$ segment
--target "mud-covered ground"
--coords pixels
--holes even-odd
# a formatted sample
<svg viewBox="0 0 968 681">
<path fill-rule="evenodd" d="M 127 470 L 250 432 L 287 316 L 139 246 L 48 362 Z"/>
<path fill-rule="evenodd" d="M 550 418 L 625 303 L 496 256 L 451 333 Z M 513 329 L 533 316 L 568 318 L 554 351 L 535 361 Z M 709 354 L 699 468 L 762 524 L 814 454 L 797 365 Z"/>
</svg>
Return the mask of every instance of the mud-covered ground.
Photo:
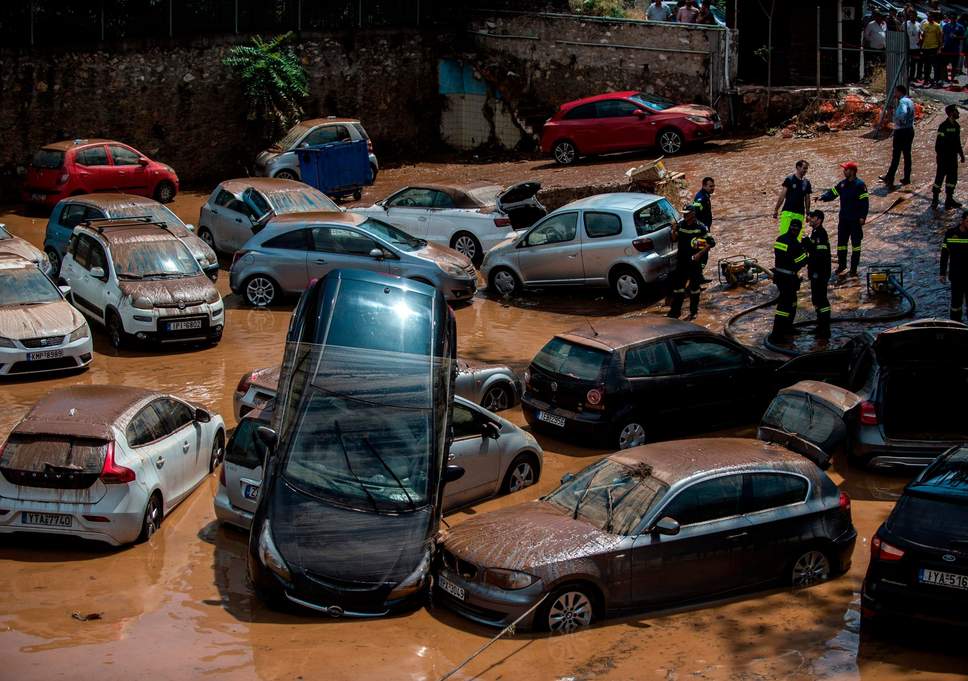
<svg viewBox="0 0 968 681">
<path fill-rule="evenodd" d="M 20 681 L 89 678 L 112 679 L 432 679 L 442 677 L 494 634 L 437 608 L 375 621 L 333 620 L 274 613 L 257 604 L 245 582 L 243 534 L 217 526 L 212 509 L 213 476 L 169 517 L 151 543 L 119 550 L 75 542 L 28 538 L 0 538 L 0 678 Z M 697 606 L 606 621 L 568 638 L 520 634 L 497 643 L 466 666 L 455 678 L 508 679 L 933 679 L 966 678 L 968 663 L 960 637 L 935 627 L 903 626 L 887 640 L 859 631 L 859 588 L 868 560 L 868 539 L 886 516 L 906 479 L 856 470 L 837 460 L 831 474 L 851 496 L 859 536 L 851 572 L 826 584 L 796 592 L 780 589 Z M 864 262 L 889 261 L 905 265 L 905 283 L 918 300 L 920 315 L 944 315 L 948 304 L 936 273 L 940 233 L 956 218 L 951 211 L 939 219 L 929 209 L 935 117 L 918 124 L 913 191 L 888 195 L 875 179 L 885 169 L 891 142 L 864 138 L 859 130 L 806 140 L 765 137 L 722 141 L 668 162 L 669 169 L 685 171 L 694 190 L 703 174 L 717 178 L 714 231 L 720 243 L 713 255 L 746 254 L 772 265 L 773 221 L 769 219 L 777 186 L 799 158 L 810 159 L 813 187 L 828 187 L 841 177 L 838 161 L 857 160 L 872 189 L 872 212 L 864 244 Z M 94 366 L 81 375 L 0 383 L 0 436 L 5 434 L 40 395 L 72 383 L 122 383 L 172 391 L 217 408 L 232 426 L 232 392 L 243 370 L 278 363 L 292 303 L 270 310 L 247 309 L 229 292 L 224 271 L 218 286 L 226 294 L 227 330 L 221 345 L 208 349 L 116 353 L 98 331 Z M 460 355 L 523 366 L 552 334 L 598 318 L 638 311 L 612 301 L 604 291 L 533 293 L 508 302 L 481 295 L 457 311 Z M 401 185 L 420 181 L 540 179 L 547 187 L 618 181 L 624 170 L 646 158 L 640 155 L 595 160 L 564 170 L 543 161 L 478 165 L 426 164 L 384 171 L 364 199 L 376 200 Z M 546 453 L 541 484 L 508 498 L 494 499 L 447 518 L 452 525 L 475 513 L 533 498 L 550 490 L 564 472 L 577 470 L 604 453 L 539 436 Z M 722 291 L 714 284 L 704 294 L 700 322 L 719 331 L 728 315 L 772 295 L 766 284 L 750 290 Z M 833 296 L 836 313 L 861 308 L 895 308 L 897 301 L 868 299 L 861 285 L 838 287 Z M 26 215 L 17 207 L 0 212 L 0 221 L 40 246 L 46 217 Z M 185 191 L 171 206 L 187 222 L 195 223 L 206 192 Z M 760 342 L 772 318 L 770 309 L 744 319 L 739 328 L 747 342 Z M 98 613 L 101 618 L 80 622 L 71 615 Z M 834 232 L 836 207 L 830 206 L 828 228 Z M 801 300 L 802 315 L 812 315 L 808 300 Z M 504 414 L 524 424 L 517 408 Z"/>
</svg>

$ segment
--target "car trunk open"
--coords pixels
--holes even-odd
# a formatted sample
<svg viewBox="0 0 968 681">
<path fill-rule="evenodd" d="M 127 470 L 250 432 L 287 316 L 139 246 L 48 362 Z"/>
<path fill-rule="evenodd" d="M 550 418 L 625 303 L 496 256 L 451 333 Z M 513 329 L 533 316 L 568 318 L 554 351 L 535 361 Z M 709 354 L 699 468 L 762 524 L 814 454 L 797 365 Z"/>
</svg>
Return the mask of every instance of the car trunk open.
<svg viewBox="0 0 968 681">
<path fill-rule="evenodd" d="M 541 188 L 541 184 L 537 182 L 523 182 L 511 186 L 507 188 L 497 196 L 497 207 L 511 219 L 512 227 L 516 230 L 529 227 L 547 214 L 547 209 L 541 204 L 536 195 Z"/>
<path fill-rule="evenodd" d="M 41 434 L 14 434 L 8 439 L 0 459 L 0 472 L 7 484 L 1 495 L 21 500 L 42 501 L 52 501 L 64 503 L 94 503 L 104 495 L 105 488 L 99 479 L 110 444 L 105 440 Z"/>
</svg>

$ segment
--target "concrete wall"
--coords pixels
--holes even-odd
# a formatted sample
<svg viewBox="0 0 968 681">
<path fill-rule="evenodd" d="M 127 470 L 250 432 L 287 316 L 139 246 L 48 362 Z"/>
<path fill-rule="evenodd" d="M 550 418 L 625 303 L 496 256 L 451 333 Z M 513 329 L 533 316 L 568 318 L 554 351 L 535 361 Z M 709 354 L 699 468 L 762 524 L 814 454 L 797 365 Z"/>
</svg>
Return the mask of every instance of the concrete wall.
<svg viewBox="0 0 968 681">
<path fill-rule="evenodd" d="M 454 59 L 444 58 L 439 61 L 439 83 L 440 93 L 444 98 L 444 108 L 441 114 L 441 138 L 444 143 L 458 150 L 471 150 L 484 146 L 514 149 L 521 143 L 524 133 L 514 120 L 511 108 L 494 88 L 484 81 L 480 73 L 469 63 Z"/>
</svg>

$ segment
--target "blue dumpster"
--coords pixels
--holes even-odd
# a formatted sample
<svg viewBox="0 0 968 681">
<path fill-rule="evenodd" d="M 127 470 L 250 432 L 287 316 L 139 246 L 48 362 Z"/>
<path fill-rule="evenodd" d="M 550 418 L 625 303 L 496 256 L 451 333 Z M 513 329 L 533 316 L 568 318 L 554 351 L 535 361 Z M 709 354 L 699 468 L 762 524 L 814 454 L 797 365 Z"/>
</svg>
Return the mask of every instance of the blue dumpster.
<svg viewBox="0 0 968 681">
<path fill-rule="evenodd" d="M 334 142 L 315 147 L 300 148 L 296 150 L 300 166 L 301 180 L 334 198 L 339 198 L 353 194 L 357 199 L 361 195 L 362 187 L 370 183 L 371 173 L 366 140 L 344 142 Z"/>
</svg>

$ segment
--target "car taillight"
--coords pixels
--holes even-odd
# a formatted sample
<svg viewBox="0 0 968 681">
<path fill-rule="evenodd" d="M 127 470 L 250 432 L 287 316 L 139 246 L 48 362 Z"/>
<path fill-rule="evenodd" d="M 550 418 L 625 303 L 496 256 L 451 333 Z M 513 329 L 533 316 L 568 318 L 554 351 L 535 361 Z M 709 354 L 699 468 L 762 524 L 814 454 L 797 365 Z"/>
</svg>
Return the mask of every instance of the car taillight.
<svg viewBox="0 0 968 681">
<path fill-rule="evenodd" d="M 4 453 L 6 446 L 6 441 L 2 442 L 4 443 L 0 443 L 0 464 L 2 464 Z"/>
<path fill-rule="evenodd" d="M 115 444 L 113 441 L 108 443 L 107 450 L 102 470 L 99 479 L 106 484 L 123 484 L 133 482 L 136 478 L 135 472 L 131 469 L 123 466 L 117 465 L 114 460 Z"/>
<path fill-rule="evenodd" d="M 235 264 L 251 251 L 245 250 L 240 249 L 234 253 L 232 263 L 230 269 L 235 266 Z"/>
<path fill-rule="evenodd" d="M 69 178 L 69 173 L 65 172 L 63 172 L 59 177 L 57 182 L 59 183 L 57 184 L 63 184 L 67 182 Z"/>
<path fill-rule="evenodd" d="M 526 389 L 530 389 L 531 383 L 531 375 L 530 370 L 525 370 L 523 374 L 523 378 Z"/>
<path fill-rule="evenodd" d="M 367 138 L 367 147 L 368 153 L 373 153 L 373 145 L 371 140 Z"/>
<path fill-rule="evenodd" d="M 881 540 L 876 534 L 871 541 L 871 560 L 890 561 L 897 561 L 903 558 L 905 551 L 901 549 Z"/>
<path fill-rule="evenodd" d="M 225 471 L 225 467 L 224 463 L 220 466 L 219 481 L 220 486 L 227 487 Z"/>
<path fill-rule="evenodd" d="M 512 223 L 510 219 L 506 217 L 501 217 L 497 218 L 494 218 L 494 223 L 496 227 L 510 227 Z"/>
<path fill-rule="evenodd" d="M 851 509 L 851 500 L 849 496 L 846 492 L 841 491 L 839 498 L 839 506 L 840 510 L 849 513 Z"/>
<path fill-rule="evenodd" d="M 251 385 L 253 378 L 254 372 L 250 372 L 243 375 L 240 380 L 236 388 L 237 393 L 245 394 L 248 390 Z"/>
<path fill-rule="evenodd" d="M 860 423 L 864 425 L 878 425 L 878 419 L 875 405 L 869 401 L 865 401 L 861 403 L 860 416 Z"/>
<path fill-rule="evenodd" d="M 640 252 L 648 252 L 654 250 L 654 243 L 652 239 L 647 237 L 641 237 L 633 240 L 632 244 L 635 249 Z"/>
<path fill-rule="evenodd" d="M 602 403 L 604 395 L 603 390 L 596 388 L 592 388 L 586 394 L 586 407 L 593 409 L 603 409 L 604 407 Z"/>
</svg>

